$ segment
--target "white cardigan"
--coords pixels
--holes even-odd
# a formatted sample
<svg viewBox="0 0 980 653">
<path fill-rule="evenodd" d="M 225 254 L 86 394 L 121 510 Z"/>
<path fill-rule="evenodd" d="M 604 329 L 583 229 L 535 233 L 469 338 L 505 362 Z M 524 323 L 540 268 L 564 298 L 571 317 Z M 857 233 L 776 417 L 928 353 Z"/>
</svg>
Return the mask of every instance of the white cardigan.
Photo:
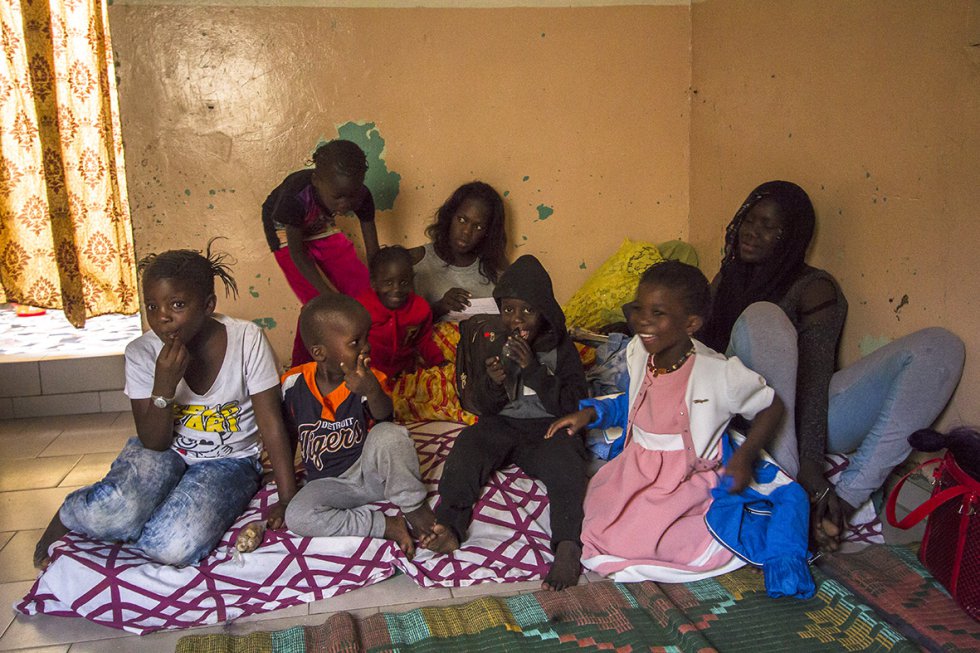
<svg viewBox="0 0 980 653">
<path fill-rule="evenodd" d="M 727 358 L 711 349 L 696 339 L 692 339 L 695 347 L 694 365 L 686 391 L 685 398 L 696 455 L 705 458 L 712 458 L 731 418 L 738 413 L 750 421 L 760 412 L 772 404 L 775 393 L 762 376 L 744 366 L 737 357 Z M 639 337 L 635 335 L 627 345 L 626 358 L 629 375 L 628 403 L 629 407 L 629 426 L 633 424 L 635 402 L 644 377 L 648 355 Z"/>
</svg>

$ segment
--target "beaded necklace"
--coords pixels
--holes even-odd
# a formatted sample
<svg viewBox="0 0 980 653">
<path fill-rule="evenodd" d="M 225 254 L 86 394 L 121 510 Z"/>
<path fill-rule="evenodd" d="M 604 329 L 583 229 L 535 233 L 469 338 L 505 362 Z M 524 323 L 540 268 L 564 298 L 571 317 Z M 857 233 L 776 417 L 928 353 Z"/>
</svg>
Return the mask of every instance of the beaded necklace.
<svg viewBox="0 0 980 653">
<path fill-rule="evenodd" d="M 692 342 L 691 347 L 675 363 L 668 367 L 658 367 L 654 365 L 654 356 L 650 355 L 648 358 L 647 365 L 648 369 L 655 378 L 662 374 L 667 374 L 678 370 L 695 352 L 695 348 Z"/>
</svg>

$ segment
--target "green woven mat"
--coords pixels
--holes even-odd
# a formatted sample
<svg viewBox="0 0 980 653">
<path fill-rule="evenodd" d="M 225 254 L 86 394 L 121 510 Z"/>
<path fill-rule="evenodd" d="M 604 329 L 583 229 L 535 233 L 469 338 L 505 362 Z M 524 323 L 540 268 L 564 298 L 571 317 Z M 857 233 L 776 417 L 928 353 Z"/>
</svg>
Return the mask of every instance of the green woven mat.
<svg viewBox="0 0 980 653">
<path fill-rule="evenodd" d="M 540 592 L 505 598 L 484 597 L 459 606 L 421 608 L 400 614 L 382 613 L 360 620 L 347 613 L 334 614 L 319 626 L 299 626 L 281 631 L 256 633 L 242 637 L 223 635 L 191 635 L 179 640 L 178 653 L 273 653 L 376 651 L 446 652 L 457 651 L 617 651 L 638 650 L 751 652 L 768 651 L 898 651 L 920 651 L 918 644 L 947 651 L 970 651 L 980 649 L 980 630 L 966 617 L 967 630 L 922 639 L 908 619 L 913 610 L 897 617 L 893 609 L 875 610 L 838 579 L 856 569 L 888 563 L 890 578 L 880 578 L 874 591 L 893 606 L 903 602 L 886 588 L 897 579 L 896 592 L 908 590 L 909 573 L 919 578 L 920 599 L 931 603 L 935 610 L 958 610 L 940 589 L 922 586 L 923 579 L 914 557 L 887 547 L 873 547 L 875 555 L 834 556 L 826 572 L 814 569 L 818 592 L 811 600 L 771 599 L 765 594 L 762 575 L 747 568 L 713 579 L 680 585 L 637 584 L 591 583 L 558 593 Z"/>
</svg>

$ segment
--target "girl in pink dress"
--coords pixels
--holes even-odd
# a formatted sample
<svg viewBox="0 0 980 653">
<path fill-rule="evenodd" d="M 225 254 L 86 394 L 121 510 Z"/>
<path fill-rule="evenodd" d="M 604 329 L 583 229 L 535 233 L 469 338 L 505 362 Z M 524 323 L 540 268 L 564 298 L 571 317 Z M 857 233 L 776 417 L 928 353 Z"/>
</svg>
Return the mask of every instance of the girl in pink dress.
<svg viewBox="0 0 980 653">
<path fill-rule="evenodd" d="M 697 268 L 671 260 L 651 267 L 641 278 L 629 318 L 635 336 L 626 349 L 630 380 L 628 392 L 611 398 L 583 400 L 583 409 L 554 422 L 548 432 L 548 438 L 562 431 L 573 434 L 584 428 L 624 427 L 625 444 L 620 455 L 601 468 L 588 485 L 582 535 L 584 567 L 623 582 L 649 580 L 664 582 L 687 582 L 726 573 L 746 564 L 712 538 L 703 520 L 711 502 L 711 490 L 719 485 L 723 472 L 732 478 L 731 492 L 739 492 L 751 482 L 753 462 L 774 433 L 784 413 L 781 402 L 762 377 L 748 369 L 736 358 L 727 359 L 691 337 L 702 325 L 710 295 L 707 279 Z M 752 421 L 746 440 L 731 458 L 725 470 L 721 469 L 721 440 L 731 418 L 738 414 Z"/>
</svg>

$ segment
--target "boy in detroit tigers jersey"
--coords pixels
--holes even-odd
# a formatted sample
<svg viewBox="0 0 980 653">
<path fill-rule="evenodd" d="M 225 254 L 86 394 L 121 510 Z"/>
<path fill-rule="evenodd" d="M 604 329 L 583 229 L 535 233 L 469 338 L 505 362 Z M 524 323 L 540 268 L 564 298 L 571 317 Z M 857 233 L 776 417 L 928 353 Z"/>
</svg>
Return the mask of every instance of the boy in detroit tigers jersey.
<svg viewBox="0 0 980 653">
<path fill-rule="evenodd" d="M 366 536 L 390 539 L 410 558 L 414 553 L 416 539 L 430 532 L 435 517 L 425 500 L 427 492 L 421 480 L 417 455 L 408 430 L 388 421 L 392 415 L 392 402 L 383 387 L 387 377 L 370 366 L 368 334 L 371 324 L 369 313 L 355 300 L 342 294 L 321 295 L 304 306 L 300 319 L 301 336 L 314 361 L 291 369 L 282 380 L 285 420 L 296 435 L 307 474 L 306 484 L 287 506 L 286 523 L 292 532 L 305 536 Z M 389 517 L 369 504 L 383 499 L 399 507 L 401 514 Z"/>
</svg>

